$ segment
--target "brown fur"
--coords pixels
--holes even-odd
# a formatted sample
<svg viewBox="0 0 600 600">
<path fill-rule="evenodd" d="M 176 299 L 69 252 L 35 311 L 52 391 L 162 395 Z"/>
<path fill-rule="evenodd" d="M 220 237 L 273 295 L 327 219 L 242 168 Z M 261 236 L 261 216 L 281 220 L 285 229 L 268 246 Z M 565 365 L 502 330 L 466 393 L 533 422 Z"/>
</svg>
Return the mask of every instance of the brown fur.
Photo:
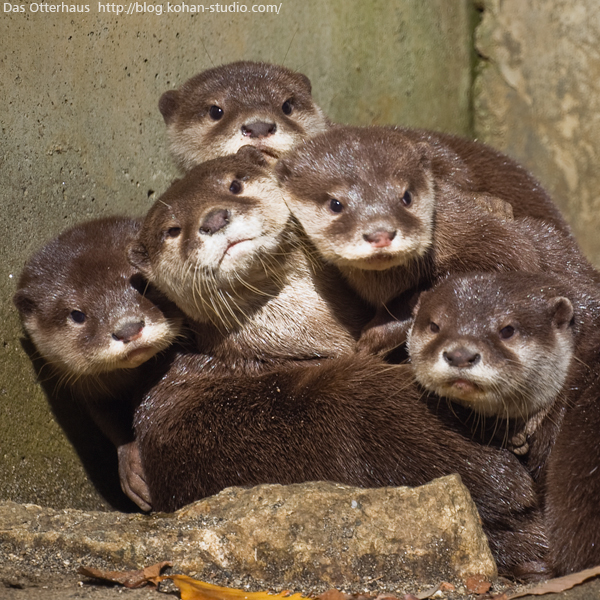
<svg viewBox="0 0 600 600">
<path fill-rule="evenodd" d="M 183 319 L 176 308 L 148 285 L 127 260 L 127 248 L 142 227 L 139 220 L 122 217 L 113 217 L 83 223 L 66 231 L 49 243 L 28 261 L 21 275 L 14 300 L 25 329 L 42 357 L 50 366 L 60 385 L 68 387 L 79 402 L 85 405 L 96 423 L 118 450 L 122 487 L 135 502 L 141 498 L 132 489 L 132 480 L 143 476 L 138 467 L 139 460 L 133 439 L 132 422 L 134 392 L 162 360 L 157 354 L 166 349 L 179 335 Z"/>
<path fill-rule="evenodd" d="M 303 238 L 283 201 L 275 180 L 258 150 L 247 145 L 235 155 L 203 163 L 174 185 L 157 201 L 146 217 L 138 242 L 131 250 L 130 257 L 140 271 L 187 314 L 197 335 L 199 348 L 226 364 L 253 369 L 269 362 L 293 359 L 313 359 L 350 353 L 369 314 L 332 268 L 321 263 L 308 242 Z M 235 181 L 241 188 L 234 193 L 230 189 Z M 234 247 L 233 243 L 241 239 L 247 240 Z"/>
<path fill-rule="evenodd" d="M 326 480 L 364 487 L 371 487 L 424 484 L 434 478 L 458 471 L 479 509 L 494 554 L 503 573 L 544 573 L 543 562 L 546 546 L 531 480 L 516 458 L 505 450 L 489 448 L 444 427 L 438 417 L 418 401 L 421 393 L 415 385 L 410 366 L 391 367 L 374 357 L 352 356 L 306 364 L 291 362 L 260 374 L 237 377 L 214 373 L 209 367 L 212 359 L 202 355 L 179 356 L 167 376 L 149 393 L 136 415 L 136 430 L 155 508 L 170 511 L 229 486 L 248 486 L 264 483 L 288 484 L 314 480 Z"/>
<path fill-rule="evenodd" d="M 191 78 L 178 89 L 165 92 L 160 98 L 159 107 L 166 124 L 172 153 L 181 170 L 188 170 L 204 161 L 236 152 L 242 145 L 251 144 L 264 151 L 267 156 L 276 157 L 300 141 L 328 129 L 328 121 L 311 96 L 311 85 L 308 77 L 278 65 L 246 61 L 240 61 L 209 69 Z"/>
<path fill-rule="evenodd" d="M 580 273 L 585 277 L 599 277 L 582 255 L 556 208 L 542 188 L 522 167 L 488 147 L 471 141 L 419 130 L 400 129 L 337 127 L 303 143 L 277 164 L 277 172 L 290 207 L 325 260 L 336 265 L 353 288 L 366 300 L 378 309 L 378 315 L 363 334 L 359 346 L 372 352 L 387 349 L 403 342 L 414 296 L 447 274 L 483 270 L 547 270 Z M 541 253 L 537 248 L 541 242 L 547 244 Z M 501 208 L 504 203 L 509 204 L 512 211 Z"/>
<path fill-rule="evenodd" d="M 481 274 L 448 280 L 432 291 L 422 295 L 409 342 L 418 378 L 432 391 L 453 396 L 452 381 L 434 373 L 433 366 L 441 351 L 452 352 L 464 348 L 480 354 L 482 362 L 502 376 L 495 385 L 497 393 L 505 395 L 505 405 L 520 404 L 522 417 L 503 422 L 501 410 L 496 421 L 491 413 L 487 429 L 509 433 L 521 430 L 524 441 L 522 460 L 539 484 L 542 502 L 545 506 L 551 565 L 555 573 L 562 574 L 595 566 L 600 562 L 600 519 L 598 515 L 598 495 L 600 491 L 600 453 L 596 450 L 600 415 L 599 395 L 600 295 L 595 287 L 585 287 L 574 282 L 542 274 L 508 273 L 504 274 Z M 476 367 L 455 365 L 455 380 L 476 381 L 469 372 Z M 508 325 L 514 326 L 516 332 L 504 341 L 500 332 Z M 559 366 L 553 356 L 558 348 L 563 360 Z M 571 349 L 558 342 L 559 338 L 570 339 Z M 431 332 L 430 322 L 437 324 L 438 332 Z M 478 410 L 476 397 L 472 394 L 474 410 Z M 466 411 L 456 410 L 468 421 Z"/>
</svg>

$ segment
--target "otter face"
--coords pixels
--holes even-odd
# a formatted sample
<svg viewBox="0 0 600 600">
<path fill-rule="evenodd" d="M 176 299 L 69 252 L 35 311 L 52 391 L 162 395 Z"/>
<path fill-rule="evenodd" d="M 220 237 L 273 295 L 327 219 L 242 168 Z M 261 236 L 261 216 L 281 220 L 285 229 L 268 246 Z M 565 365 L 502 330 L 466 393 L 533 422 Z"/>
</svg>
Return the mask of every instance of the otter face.
<svg viewBox="0 0 600 600">
<path fill-rule="evenodd" d="M 271 174 L 261 153 L 251 146 L 245 146 L 235 155 L 209 161 L 198 166 L 177 182 L 158 200 L 148 213 L 137 243 L 130 250 L 130 260 L 192 319 L 199 322 L 216 320 L 226 322 L 237 311 L 238 303 L 275 271 L 285 259 L 285 249 L 290 234 L 291 218 L 276 182 Z"/>
<path fill-rule="evenodd" d="M 381 128 L 366 128 L 337 127 L 306 142 L 288 154 L 276 167 L 289 207 L 325 259 L 336 264 L 341 269 L 385 270 L 392 267 L 405 266 L 426 253 L 432 244 L 435 201 L 433 181 L 429 160 L 422 146 L 406 139 L 398 132 Z"/>
<path fill-rule="evenodd" d="M 321 109 L 312 101 L 310 81 L 303 75 L 277 65 L 242 61 L 207 70 L 189 80 L 178 89 L 165 92 L 160 98 L 159 107 L 166 124 L 171 150 L 180 168 L 185 171 L 207 160 L 235 153 L 242 145 L 253 145 L 273 160 L 304 139 L 326 130 L 329 124 Z"/>
<path fill-rule="evenodd" d="M 178 311 L 150 287 L 128 262 L 127 248 L 142 225 L 137 221 L 125 218 L 110 218 L 88 222 L 66 231 L 46 246 L 28 262 L 23 272 L 14 299 L 25 329 L 42 357 L 64 375 L 66 382 L 88 375 L 96 375 L 120 369 L 135 368 L 169 346 L 180 333 L 182 319 Z"/>
<path fill-rule="evenodd" d="M 569 299 L 559 296 L 550 287 L 546 293 L 538 280 L 523 273 L 476 275 L 449 279 L 433 290 L 422 294 L 419 300 L 414 323 L 408 337 L 409 352 L 418 381 L 428 390 L 466 406 L 483 415 L 526 419 L 540 410 L 552 404 L 564 385 L 573 353 L 574 342 L 572 329 L 573 307 Z"/>
</svg>

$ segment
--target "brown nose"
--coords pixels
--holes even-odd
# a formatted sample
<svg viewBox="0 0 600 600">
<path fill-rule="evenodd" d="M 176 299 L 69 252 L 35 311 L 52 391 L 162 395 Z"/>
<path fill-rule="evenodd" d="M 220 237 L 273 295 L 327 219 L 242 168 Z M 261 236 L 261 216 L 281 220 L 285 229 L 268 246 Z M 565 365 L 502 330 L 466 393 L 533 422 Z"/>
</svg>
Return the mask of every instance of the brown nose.
<svg viewBox="0 0 600 600">
<path fill-rule="evenodd" d="M 267 137 L 275 133 L 277 128 L 276 123 L 270 123 L 262 122 L 258 121 L 250 124 L 244 124 L 241 129 L 244 136 L 248 136 L 251 138 L 258 138 Z"/>
<path fill-rule="evenodd" d="M 479 354 L 465 347 L 460 347 L 449 352 L 444 352 L 443 357 L 450 366 L 460 368 L 468 368 L 473 366 L 478 363 L 481 357 Z"/>
<path fill-rule="evenodd" d="M 144 321 L 140 321 L 136 322 L 128 322 L 124 324 L 116 331 L 112 335 L 113 339 L 127 343 L 139 338 L 144 327 Z"/>
<path fill-rule="evenodd" d="M 212 235 L 226 226 L 229 221 L 229 212 L 225 209 L 217 209 L 208 213 L 200 226 L 199 231 L 201 234 Z"/>
<path fill-rule="evenodd" d="M 379 230 L 369 234 L 363 234 L 363 238 L 368 242 L 375 248 L 381 248 L 389 246 L 396 235 L 396 231 L 391 232 L 382 230 Z"/>
</svg>

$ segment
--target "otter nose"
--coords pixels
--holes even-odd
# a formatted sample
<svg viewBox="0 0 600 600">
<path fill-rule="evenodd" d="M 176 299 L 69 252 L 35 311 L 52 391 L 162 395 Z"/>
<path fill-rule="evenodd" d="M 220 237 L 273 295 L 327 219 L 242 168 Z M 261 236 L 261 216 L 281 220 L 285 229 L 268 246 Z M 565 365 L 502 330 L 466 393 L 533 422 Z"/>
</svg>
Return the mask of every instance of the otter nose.
<svg viewBox="0 0 600 600">
<path fill-rule="evenodd" d="M 251 138 L 256 138 L 267 137 L 275 133 L 277 128 L 276 123 L 269 123 L 257 121 L 257 122 L 242 125 L 241 131 L 244 136 L 248 136 Z"/>
<path fill-rule="evenodd" d="M 144 321 L 139 321 L 135 322 L 127 322 L 120 326 L 117 331 L 112 334 L 113 339 L 127 343 L 132 341 L 140 337 L 143 329 L 145 325 Z"/>
<path fill-rule="evenodd" d="M 478 363 L 481 357 L 480 354 L 464 347 L 459 347 L 449 352 L 443 351 L 443 357 L 450 366 L 460 368 L 468 368 L 473 366 Z"/>
<path fill-rule="evenodd" d="M 391 231 L 379 230 L 372 233 L 367 234 L 363 234 L 363 238 L 368 242 L 375 248 L 381 248 L 390 246 L 392 241 L 396 235 L 396 231 Z"/>
<path fill-rule="evenodd" d="M 208 213 L 199 228 L 200 234 L 212 235 L 225 227 L 229 221 L 229 212 L 225 209 L 217 209 Z"/>
</svg>

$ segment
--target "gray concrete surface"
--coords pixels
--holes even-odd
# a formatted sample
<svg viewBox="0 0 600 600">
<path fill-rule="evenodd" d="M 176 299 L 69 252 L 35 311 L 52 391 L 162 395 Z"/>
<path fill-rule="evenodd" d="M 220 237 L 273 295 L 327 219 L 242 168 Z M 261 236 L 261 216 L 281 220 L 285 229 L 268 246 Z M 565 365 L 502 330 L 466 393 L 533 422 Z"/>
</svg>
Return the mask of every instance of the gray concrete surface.
<svg viewBox="0 0 600 600">
<path fill-rule="evenodd" d="M 551 192 L 570 223 L 575 235 L 586 254 L 596 265 L 600 265 L 600 238 L 597 234 L 600 227 L 600 170 L 598 166 L 600 158 L 600 6 L 596 0 L 584 0 L 574 3 L 567 0 L 484 0 L 479 3 L 484 7 L 483 18 L 476 35 L 476 48 L 484 58 L 475 88 L 475 132 L 481 139 L 506 152 L 527 166 Z"/>
<path fill-rule="evenodd" d="M 143 214 L 176 174 L 167 152 L 157 101 L 161 93 L 213 64 L 243 59 L 278 62 L 304 72 L 312 79 L 315 98 L 334 120 L 355 123 L 403 123 L 466 133 L 469 127 L 469 105 L 472 13 L 468 0 L 393 1 L 329 0 L 281 0 L 279 14 L 221 13 L 175 14 L 166 12 L 131 15 L 99 12 L 99 2 L 91 2 L 89 13 L 43 13 L 38 4 L 13 2 L 25 12 L 4 12 L 0 24 L 0 127 L 0 205 L 2 209 L 0 256 L 0 319 L 2 326 L 0 372 L 0 499 L 79 508 L 127 508 L 116 483 L 114 457 L 109 447 L 75 406 L 65 403 L 50 409 L 23 346 L 17 315 L 10 301 L 23 263 L 41 245 L 67 227 L 83 219 L 115 213 Z"/>
</svg>

